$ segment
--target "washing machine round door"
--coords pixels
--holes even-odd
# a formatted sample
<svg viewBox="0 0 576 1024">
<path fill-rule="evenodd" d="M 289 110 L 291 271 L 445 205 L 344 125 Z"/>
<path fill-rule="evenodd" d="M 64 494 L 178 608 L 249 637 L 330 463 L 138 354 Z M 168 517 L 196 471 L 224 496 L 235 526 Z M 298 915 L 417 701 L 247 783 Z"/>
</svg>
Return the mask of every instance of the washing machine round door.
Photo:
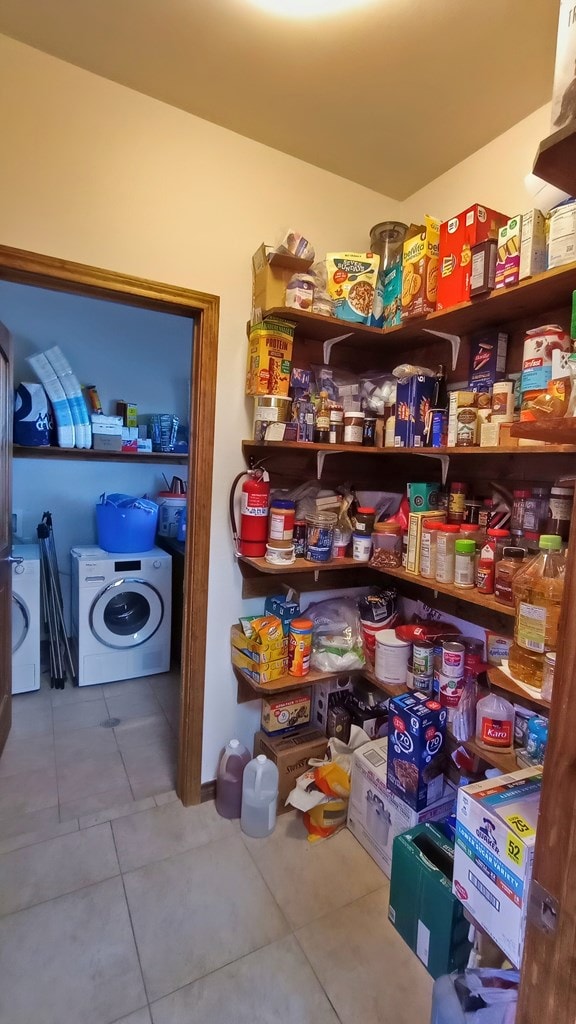
<svg viewBox="0 0 576 1024">
<path fill-rule="evenodd" d="M 119 649 L 134 648 L 148 641 L 156 632 L 162 623 L 164 612 L 164 604 L 161 596 L 154 586 L 144 580 L 126 578 L 116 580 L 102 589 L 94 600 L 90 610 L 90 626 L 93 634 L 100 642 L 109 647 Z"/>
<path fill-rule="evenodd" d="M 12 655 L 21 647 L 27 635 L 30 624 L 30 613 L 24 601 L 18 595 L 12 594 Z"/>
</svg>

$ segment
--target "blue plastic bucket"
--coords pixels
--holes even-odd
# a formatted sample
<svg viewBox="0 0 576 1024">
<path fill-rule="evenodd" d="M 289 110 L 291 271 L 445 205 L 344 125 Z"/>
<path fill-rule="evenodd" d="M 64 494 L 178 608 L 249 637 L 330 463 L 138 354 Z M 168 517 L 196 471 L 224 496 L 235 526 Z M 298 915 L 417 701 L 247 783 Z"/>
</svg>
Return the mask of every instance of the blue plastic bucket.
<svg viewBox="0 0 576 1024">
<path fill-rule="evenodd" d="M 155 540 L 158 516 L 158 506 L 149 509 L 129 508 L 119 508 L 109 504 L 97 504 L 96 509 L 96 514 L 98 545 L 103 549 L 110 552 L 120 552 L 129 553 L 149 550 L 155 546 Z"/>
</svg>

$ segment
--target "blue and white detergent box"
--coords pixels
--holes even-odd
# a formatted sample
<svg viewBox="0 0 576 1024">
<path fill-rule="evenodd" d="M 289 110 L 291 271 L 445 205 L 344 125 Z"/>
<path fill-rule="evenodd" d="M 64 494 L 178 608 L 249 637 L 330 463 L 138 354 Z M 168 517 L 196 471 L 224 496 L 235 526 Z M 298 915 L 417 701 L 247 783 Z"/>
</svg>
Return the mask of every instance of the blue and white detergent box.
<svg viewBox="0 0 576 1024">
<path fill-rule="evenodd" d="M 519 967 L 521 962 L 530 883 L 532 871 L 542 776 L 542 767 L 524 769 L 499 777 L 481 781 L 461 788 L 458 795 L 453 891 L 479 925 L 486 931 L 515 966 Z"/>
<path fill-rule="evenodd" d="M 419 692 L 412 691 L 389 699 L 389 727 L 387 773 L 387 787 L 417 812 L 442 798 L 444 786 L 443 766 L 447 711 L 436 701 Z"/>
</svg>

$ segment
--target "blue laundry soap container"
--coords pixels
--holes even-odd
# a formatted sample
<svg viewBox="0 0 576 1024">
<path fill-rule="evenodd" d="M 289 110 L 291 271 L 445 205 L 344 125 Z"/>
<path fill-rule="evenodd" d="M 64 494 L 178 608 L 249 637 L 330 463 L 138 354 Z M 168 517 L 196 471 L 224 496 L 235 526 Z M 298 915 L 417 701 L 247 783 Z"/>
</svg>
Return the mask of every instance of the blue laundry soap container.
<svg viewBox="0 0 576 1024">
<path fill-rule="evenodd" d="M 158 520 L 158 505 L 147 499 L 137 499 L 130 496 L 114 494 L 103 500 L 96 507 L 96 518 L 98 545 L 106 551 L 128 553 L 148 551 L 154 547 Z"/>
</svg>

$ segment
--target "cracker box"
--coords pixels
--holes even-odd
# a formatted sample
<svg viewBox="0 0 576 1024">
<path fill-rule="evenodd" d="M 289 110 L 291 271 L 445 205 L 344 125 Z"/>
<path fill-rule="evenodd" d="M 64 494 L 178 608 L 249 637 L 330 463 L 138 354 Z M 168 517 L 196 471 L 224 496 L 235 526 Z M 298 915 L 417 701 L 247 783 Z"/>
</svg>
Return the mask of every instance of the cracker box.
<svg viewBox="0 0 576 1024">
<path fill-rule="evenodd" d="M 506 216 L 476 203 L 460 214 L 442 223 L 440 227 L 439 240 L 439 262 L 437 304 L 437 309 L 445 309 L 469 300 L 472 265 L 471 250 L 474 245 L 492 238 L 497 238 L 499 229 L 508 221 Z"/>
<path fill-rule="evenodd" d="M 437 702 L 418 692 L 411 692 L 389 699 L 389 731 L 387 777 L 387 787 L 417 811 L 435 803 L 442 795 L 444 786 L 443 767 L 447 711 Z"/>
<path fill-rule="evenodd" d="M 519 280 L 520 268 L 520 255 L 522 224 L 522 216 L 514 216 L 498 232 L 497 256 L 495 274 L 495 288 L 497 289 L 517 284 Z"/>
<path fill-rule="evenodd" d="M 497 944 L 514 965 L 520 966 L 533 861 L 542 774 L 541 768 L 528 768 L 503 776 L 486 780 L 460 788 L 458 798 L 453 890 L 470 914 Z"/>
<path fill-rule="evenodd" d="M 421 232 L 406 241 L 403 246 L 402 271 L 402 293 L 401 297 L 402 309 L 402 321 L 423 316 L 435 310 L 437 298 L 439 241 L 440 223 L 437 219 L 427 216 Z"/>
<path fill-rule="evenodd" d="M 571 201 L 562 204 L 551 211 L 549 226 L 549 237 L 548 266 L 552 269 L 566 264 L 576 260 L 576 201 Z"/>
<path fill-rule="evenodd" d="M 454 807 L 455 791 L 447 782 L 444 792 L 437 802 L 417 812 L 386 787 L 388 739 L 382 738 L 366 743 L 355 751 L 353 759 L 347 826 L 385 874 L 390 878 L 392 857 L 392 848 L 395 837 L 418 824 L 428 821 L 438 821 L 448 816 Z"/>
<path fill-rule="evenodd" d="M 522 280 L 543 272 L 547 269 L 546 219 L 540 210 L 532 209 L 522 215 L 520 266 L 519 280 Z"/>
<path fill-rule="evenodd" d="M 576 7 L 573 0 L 561 0 L 559 17 L 553 90 L 551 119 L 552 123 L 551 131 L 555 131 L 563 127 L 576 117 L 576 97 L 574 93 L 574 86 L 576 55 Z"/>
<path fill-rule="evenodd" d="M 308 763 L 311 758 L 323 760 L 326 752 L 328 740 L 323 733 L 315 729 L 304 729 L 293 735 L 269 736 L 262 731 L 256 733 L 254 739 L 254 757 L 263 753 L 277 766 L 279 774 L 278 814 L 290 810 L 291 806 L 285 806 L 285 802 L 296 781 L 309 767 Z"/>
<path fill-rule="evenodd" d="M 418 575 L 420 571 L 420 561 L 422 530 L 423 522 L 430 520 L 434 520 L 438 522 L 445 522 L 446 518 L 446 512 L 438 509 L 433 511 L 419 512 L 410 512 L 408 519 L 408 544 L 407 551 L 406 572 Z"/>
<path fill-rule="evenodd" d="M 232 664 L 239 669 L 254 682 L 259 685 L 277 680 L 288 673 L 288 657 L 280 657 L 276 659 L 260 663 L 256 662 L 248 656 L 233 648 L 231 658 Z"/>
<path fill-rule="evenodd" d="M 469 389 L 475 391 L 487 391 L 491 389 L 496 381 L 501 380 L 505 373 L 508 343 L 509 337 L 507 333 L 496 328 L 489 328 L 477 333 L 471 338 L 470 347 L 469 382 Z"/>
<path fill-rule="evenodd" d="M 294 324 L 275 318 L 269 318 L 250 327 L 248 347 L 246 387 L 246 393 L 250 395 L 274 395 L 287 396 L 289 388 L 294 329 Z"/>
<path fill-rule="evenodd" d="M 401 324 L 402 298 L 402 267 L 401 263 L 396 263 L 386 269 L 384 277 L 384 328 L 386 328 Z"/>
<path fill-rule="evenodd" d="M 415 375 L 407 379 L 399 381 L 397 386 L 394 447 L 423 447 L 426 423 L 434 392 L 435 378 L 422 375 Z"/>
<path fill-rule="evenodd" d="M 257 637 L 247 637 L 242 627 L 238 625 L 231 628 L 231 642 L 232 652 L 237 651 L 245 656 L 257 665 L 262 665 L 288 656 L 288 638 L 283 634 L 272 640 L 268 639 L 261 643 Z"/>
<path fill-rule="evenodd" d="M 309 691 L 299 691 L 295 696 L 282 695 L 263 698 L 261 714 L 261 727 L 268 735 L 284 733 L 310 723 L 311 698 Z"/>
</svg>

